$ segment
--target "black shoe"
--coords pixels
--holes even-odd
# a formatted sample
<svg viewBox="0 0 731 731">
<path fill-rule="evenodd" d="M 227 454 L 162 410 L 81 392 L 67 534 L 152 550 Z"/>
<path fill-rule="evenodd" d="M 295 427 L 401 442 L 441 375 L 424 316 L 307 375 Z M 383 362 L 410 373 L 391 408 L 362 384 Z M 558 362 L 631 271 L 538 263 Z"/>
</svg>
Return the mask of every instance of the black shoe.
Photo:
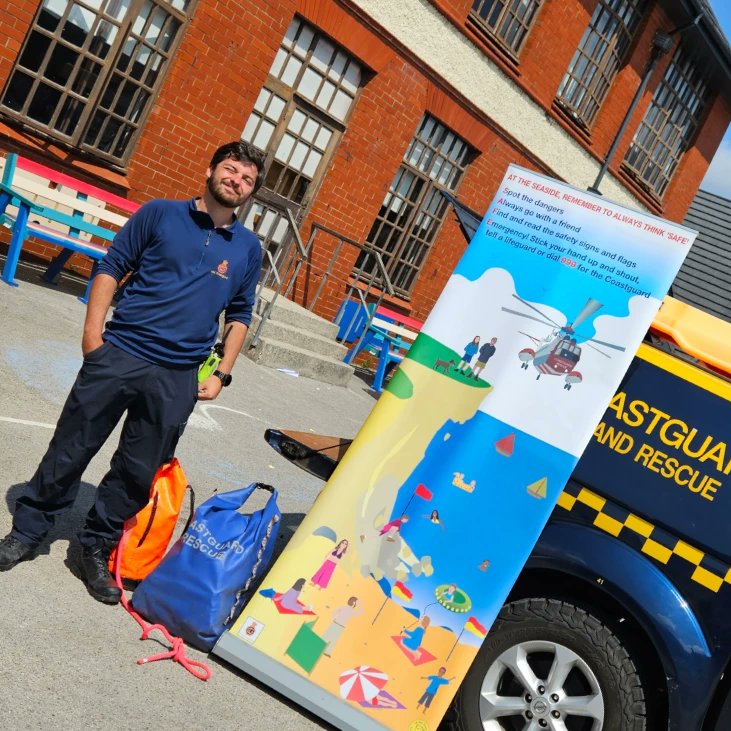
<svg viewBox="0 0 731 731">
<path fill-rule="evenodd" d="M 35 557 L 36 546 L 30 546 L 10 535 L 0 540 L 0 571 L 6 571 L 11 569 L 22 561 L 29 560 Z"/>
<path fill-rule="evenodd" d="M 82 546 L 81 552 L 78 563 L 82 578 L 86 584 L 88 591 L 96 600 L 106 604 L 114 605 L 119 603 L 121 598 L 121 591 L 117 586 L 108 569 L 108 562 L 111 549 L 102 543 L 98 543 L 91 547 Z"/>
</svg>

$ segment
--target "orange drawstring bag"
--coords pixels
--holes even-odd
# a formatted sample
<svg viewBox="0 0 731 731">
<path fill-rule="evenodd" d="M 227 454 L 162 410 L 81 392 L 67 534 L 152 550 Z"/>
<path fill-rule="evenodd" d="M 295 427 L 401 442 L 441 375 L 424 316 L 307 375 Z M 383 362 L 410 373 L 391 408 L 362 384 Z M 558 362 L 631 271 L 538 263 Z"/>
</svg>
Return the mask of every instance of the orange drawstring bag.
<svg viewBox="0 0 731 731">
<path fill-rule="evenodd" d="M 187 488 L 191 491 L 191 501 L 190 517 L 194 510 L 194 493 L 176 457 L 175 458 L 169 463 L 163 464 L 158 470 L 154 478 L 148 504 L 126 523 L 125 529 L 130 529 L 121 555 L 120 568 L 121 577 L 128 580 L 139 582 L 152 572 L 165 555 L 175 529 Z M 109 565 L 110 572 L 114 572 L 118 547 L 110 554 Z"/>
</svg>

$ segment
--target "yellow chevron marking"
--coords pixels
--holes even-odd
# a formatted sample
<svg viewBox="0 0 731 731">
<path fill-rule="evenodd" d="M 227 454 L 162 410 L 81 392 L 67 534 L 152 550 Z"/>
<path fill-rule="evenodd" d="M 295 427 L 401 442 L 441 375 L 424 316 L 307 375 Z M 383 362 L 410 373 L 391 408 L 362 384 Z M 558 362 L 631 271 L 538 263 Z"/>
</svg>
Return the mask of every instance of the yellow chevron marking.
<svg viewBox="0 0 731 731">
<path fill-rule="evenodd" d="M 704 553 L 682 541 L 678 541 L 673 551 L 677 555 L 698 566 L 704 557 Z"/>
<path fill-rule="evenodd" d="M 583 487 L 577 498 L 581 502 L 590 507 L 598 511 L 601 511 L 606 503 L 606 500 L 584 488 Z"/>
<path fill-rule="evenodd" d="M 642 548 L 642 551 L 664 564 L 668 562 L 673 553 L 671 550 L 648 538 L 645 542 Z"/>
<path fill-rule="evenodd" d="M 705 587 L 717 593 L 723 584 L 723 579 L 702 567 L 698 566 L 694 571 L 691 578 Z"/>
<path fill-rule="evenodd" d="M 628 528 L 648 539 L 654 529 L 653 525 L 630 513 L 625 521 L 624 525 Z"/>
<path fill-rule="evenodd" d="M 594 525 L 616 537 L 620 533 L 625 524 L 603 513 L 599 513 L 594 520 Z"/>
</svg>

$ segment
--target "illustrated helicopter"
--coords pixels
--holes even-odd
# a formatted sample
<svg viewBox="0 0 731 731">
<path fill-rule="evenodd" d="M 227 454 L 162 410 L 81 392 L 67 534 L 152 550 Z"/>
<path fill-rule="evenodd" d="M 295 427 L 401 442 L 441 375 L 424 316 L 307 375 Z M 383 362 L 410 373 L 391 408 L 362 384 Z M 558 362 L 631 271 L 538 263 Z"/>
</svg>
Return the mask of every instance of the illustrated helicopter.
<svg viewBox="0 0 731 731">
<path fill-rule="evenodd" d="M 590 343 L 595 343 L 624 353 L 625 347 L 591 338 L 585 338 L 574 330 L 604 305 L 597 300 L 590 297 L 573 322 L 561 326 L 536 307 L 513 293 L 514 298 L 541 316 L 542 320 L 532 315 L 503 307 L 502 311 L 535 321 L 552 328 L 550 332 L 543 340 L 521 331 L 520 332 L 536 344 L 537 349 L 525 348 L 518 353 L 522 369 L 528 369 L 531 362 L 538 372 L 537 380 L 544 374 L 565 376 L 564 389 L 570 390 L 572 385 L 583 380 L 580 372 L 575 369 L 581 357 L 582 348 L 577 343 L 577 337 L 584 339 L 583 345 L 591 348 L 607 358 L 612 357 Z"/>
</svg>

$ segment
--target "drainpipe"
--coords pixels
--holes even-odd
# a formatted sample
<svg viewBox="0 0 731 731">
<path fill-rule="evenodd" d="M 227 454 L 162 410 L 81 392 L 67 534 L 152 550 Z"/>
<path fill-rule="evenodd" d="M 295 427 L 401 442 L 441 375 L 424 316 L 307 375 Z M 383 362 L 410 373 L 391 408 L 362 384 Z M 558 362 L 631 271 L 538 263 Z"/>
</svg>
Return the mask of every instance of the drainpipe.
<svg viewBox="0 0 731 731">
<path fill-rule="evenodd" d="M 593 185 L 587 189 L 591 192 L 601 196 L 599 186 L 607 171 L 621 139 L 638 104 L 646 88 L 652 73 L 661 57 L 665 55 L 672 49 L 673 43 L 672 36 L 698 24 L 703 15 L 702 11 L 690 23 L 668 32 L 659 29 L 655 32 L 651 44 L 651 56 L 643 72 L 641 82 L 636 92 L 602 164 L 601 168 Z"/>
</svg>

